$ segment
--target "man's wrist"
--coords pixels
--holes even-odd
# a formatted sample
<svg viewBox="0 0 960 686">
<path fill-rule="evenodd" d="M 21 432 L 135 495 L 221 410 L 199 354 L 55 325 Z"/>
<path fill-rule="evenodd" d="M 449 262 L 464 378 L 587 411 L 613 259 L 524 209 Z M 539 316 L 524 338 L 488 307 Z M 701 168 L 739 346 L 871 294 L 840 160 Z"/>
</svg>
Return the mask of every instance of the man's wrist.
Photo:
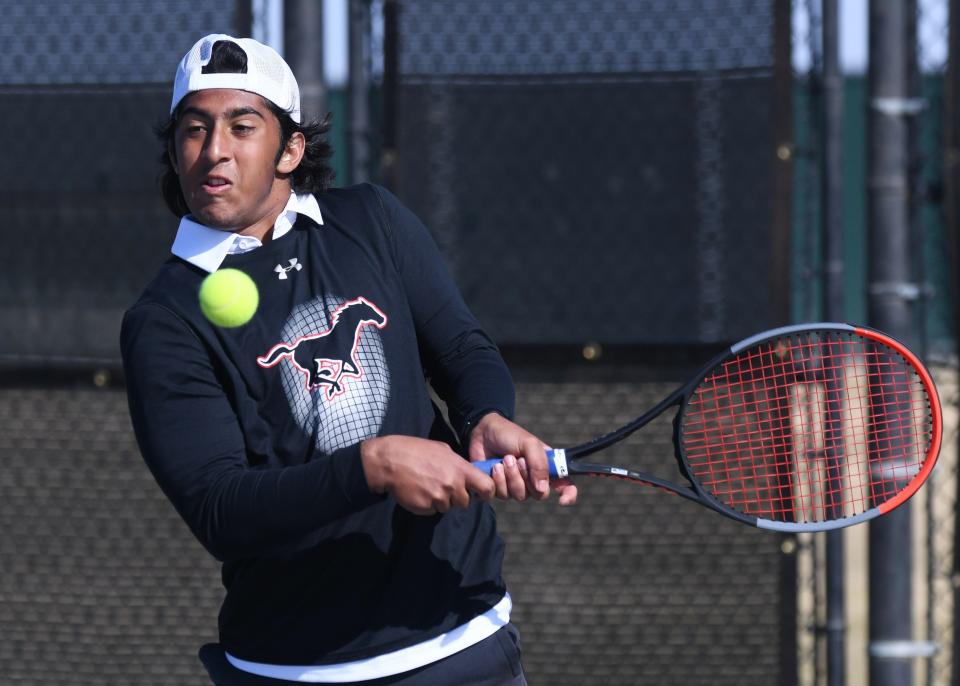
<svg viewBox="0 0 960 686">
<path fill-rule="evenodd" d="M 481 411 L 473 415 L 465 421 L 461 433 L 461 442 L 464 447 L 468 447 L 472 433 L 484 420 L 492 415 L 495 415 L 503 418 L 507 418 L 503 412 L 494 408 L 489 408 Z"/>
<path fill-rule="evenodd" d="M 389 460 L 385 458 L 385 454 L 382 449 L 383 438 L 371 438 L 360 442 L 360 458 L 365 478 L 371 491 L 377 493 L 385 493 L 389 491 L 391 467 Z"/>
</svg>

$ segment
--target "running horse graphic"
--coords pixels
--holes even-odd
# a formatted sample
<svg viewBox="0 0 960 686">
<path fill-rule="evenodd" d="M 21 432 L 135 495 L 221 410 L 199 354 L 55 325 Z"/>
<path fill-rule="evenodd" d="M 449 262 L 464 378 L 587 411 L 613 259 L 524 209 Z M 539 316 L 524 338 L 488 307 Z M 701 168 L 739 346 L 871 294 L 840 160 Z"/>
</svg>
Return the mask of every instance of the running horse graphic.
<svg viewBox="0 0 960 686">
<path fill-rule="evenodd" d="M 291 344 L 281 343 L 276 345 L 266 354 L 256 360 L 263 369 L 273 367 L 286 357 L 306 378 L 307 391 L 323 388 L 325 397 L 329 400 L 345 392 L 345 378 L 362 378 L 363 370 L 356 357 L 361 332 L 364 326 L 373 326 L 381 330 L 388 324 L 387 316 L 373 303 L 362 296 L 344 303 L 332 313 L 328 330 L 303 336 Z"/>
</svg>

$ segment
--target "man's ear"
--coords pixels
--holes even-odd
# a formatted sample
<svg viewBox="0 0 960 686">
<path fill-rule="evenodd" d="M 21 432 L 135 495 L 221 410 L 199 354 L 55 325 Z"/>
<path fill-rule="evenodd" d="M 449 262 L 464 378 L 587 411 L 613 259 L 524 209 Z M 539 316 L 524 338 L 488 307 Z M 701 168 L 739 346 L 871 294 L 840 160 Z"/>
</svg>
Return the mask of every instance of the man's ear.
<svg viewBox="0 0 960 686">
<path fill-rule="evenodd" d="M 288 174 L 294 171 L 299 165 L 304 155 L 306 142 L 304 135 L 300 132 L 294 132 L 290 137 L 283 152 L 278 160 L 276 169 L 279 173 Z"/>
</svg>

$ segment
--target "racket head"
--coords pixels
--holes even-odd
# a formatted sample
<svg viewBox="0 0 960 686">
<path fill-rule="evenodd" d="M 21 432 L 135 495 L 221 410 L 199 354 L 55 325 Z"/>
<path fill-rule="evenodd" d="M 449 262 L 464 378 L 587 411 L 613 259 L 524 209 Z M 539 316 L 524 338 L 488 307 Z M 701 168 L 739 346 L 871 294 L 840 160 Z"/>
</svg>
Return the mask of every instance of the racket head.
<svg viewBox="0 0 960 686">
<path fill-rule="evenodd" d="M 820 323 L 778 328 L 746 339 L 713 360 L 686 388 L 675 423 L 676 457 L 695 491 L 706 504 L 738 520 L 751 519 L 760 528 L 792 532 L 831 530 L 869 520 L 906 502 L 930 476 L 939 452 L 942 433 L 941 405 L 932 378 L 920 361 L 903 344 L 876 330 L 837 323 Z"/>
</svg>

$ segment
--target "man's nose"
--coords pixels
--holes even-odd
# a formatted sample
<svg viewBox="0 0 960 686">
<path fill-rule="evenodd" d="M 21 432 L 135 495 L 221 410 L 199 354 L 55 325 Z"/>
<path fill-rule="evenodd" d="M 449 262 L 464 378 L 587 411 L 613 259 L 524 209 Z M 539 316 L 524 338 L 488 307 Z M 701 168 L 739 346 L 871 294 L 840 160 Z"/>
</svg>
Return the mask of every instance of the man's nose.
<svg viewBox="0 0 960 686">
<path fill-rule="evenodd" d="M 215 163 L 228 158 L 230 153 L 230 142 L 225 128 L 219 124 L 214 124 L 209 131 L 204 151 L 207 158 L 210 162 Z"/>
</svg>

